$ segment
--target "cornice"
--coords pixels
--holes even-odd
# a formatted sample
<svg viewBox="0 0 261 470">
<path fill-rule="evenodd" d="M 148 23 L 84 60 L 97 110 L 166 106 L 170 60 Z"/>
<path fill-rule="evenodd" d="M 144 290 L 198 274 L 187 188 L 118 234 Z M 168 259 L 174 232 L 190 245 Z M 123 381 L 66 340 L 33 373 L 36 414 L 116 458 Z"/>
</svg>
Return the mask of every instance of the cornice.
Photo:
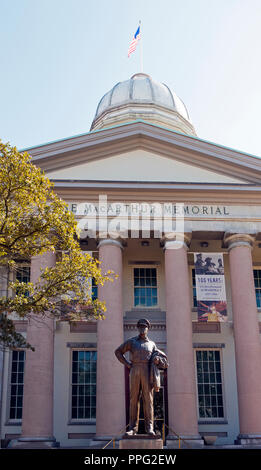
<svg viewBox="0 0 261 470">
<path fill-rule="evenodd" d="M 229 204 L 257 205 L 261 204 L 261 186 L 251 185 L 236 185 L 236 187 L 232 185 L 225 186 L 212 185 L 206 184 L 205 186 L 193 184 L 159 184 L 121 183 L 117 184 L 100 182 L 97 184 L 87 182 L 83 185 L 78 182 L 60 182 L 55 182 L 55 190 L 57 194 L 68 202 L 85 201 L 92 201 L 97 202 L 98 194 L 107 194 L 108 201 L 141 202 L 168 202 L 172 201 L 176 202 L 205 204 L 209 203 L 224 204 Z"/>
<path fill-rule="evenodd" d="M 235 150 L 202 140 L 196 137 L 183 134 L 140 121 L 136 122 L 101 130 L 43 145 L 26 150 L 31 154 L 34 163 L 46 171 L 54 171 L 59 169 L 77 165 L 86 162 L 108 157 L 137 149 L 144 149 L 176 160 L 240 179 L 244 181 L 261 184 L 261 159 Z"/>
<path fill-rule="evenodd" d="M 215 183 L 173 182 L 164 182 L 128 181 L 119 181 L 89 180 L 79 180 L 51 179 L 57 188 L 60 187 L 86 188 L 91 189 L 91 188 L 100 189 L 104 188 L 119 189 L 135 189 L 142 190 L 146 189 L 173 190 L 179 190 L 183 189 L 188 190 L 200 190 L 204 189 L 204 191 L 209 190 L 222 191 L 226 190 L 235 191 L 254 191 L 261 192 L 261 186 L 253 183 L 246 184 L 228 183 Z"/>
</svg>

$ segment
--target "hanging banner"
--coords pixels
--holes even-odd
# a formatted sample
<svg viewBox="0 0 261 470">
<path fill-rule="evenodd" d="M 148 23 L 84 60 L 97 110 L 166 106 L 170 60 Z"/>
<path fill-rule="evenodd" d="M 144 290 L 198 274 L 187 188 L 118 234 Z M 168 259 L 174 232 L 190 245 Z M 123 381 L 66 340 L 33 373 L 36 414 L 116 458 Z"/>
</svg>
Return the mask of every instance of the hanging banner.
<svg viewBox="0 0 261 470">
<path fill-rule="evenodd" d="M 223 322 L 227 321 L 227 307 L 225 283 L 223 253 L 195 253 L 194 255 L 197 301 L 198 317 L 198 321 L 203 322 L 219 321 Z"/>
</svg>

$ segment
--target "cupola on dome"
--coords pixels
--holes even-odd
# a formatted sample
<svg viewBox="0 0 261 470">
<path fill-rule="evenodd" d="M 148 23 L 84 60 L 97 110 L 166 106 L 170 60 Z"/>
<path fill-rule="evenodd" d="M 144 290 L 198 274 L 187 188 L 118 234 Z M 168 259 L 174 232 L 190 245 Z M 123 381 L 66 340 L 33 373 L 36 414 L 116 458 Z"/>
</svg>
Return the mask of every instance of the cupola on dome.
<svg viewBox="0 0 261 470">
<path fill-rule="evenodd" d="M 196 135 L 194 128 L 190 120 L 186 107 L 180 98 L 165 84 L 154 81 L 149 75 L 142 73 L 137 73 L 128 80 L 118 83 L 108 92 L 103 96 L 98 105 L 92 125 L 90 130 L 95 130 L 131 122 L 137 120 L 141 120 L 187 134 Z"/>
</svg>

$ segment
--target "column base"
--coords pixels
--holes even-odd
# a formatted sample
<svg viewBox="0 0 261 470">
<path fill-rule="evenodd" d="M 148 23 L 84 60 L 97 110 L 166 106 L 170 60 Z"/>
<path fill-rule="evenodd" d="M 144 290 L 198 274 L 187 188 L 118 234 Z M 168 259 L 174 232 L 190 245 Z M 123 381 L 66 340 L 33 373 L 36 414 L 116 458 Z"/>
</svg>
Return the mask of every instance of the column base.
<svg viewBox="0 0 261 470">
<path fill-rule="evenodd" d="M 239 445 L 252 446 L 256 446 L 261 447 L 261 434 L 239 434 L 237 437 L 236 441 L 235 439 L 235 444 Z"/>
<path fill-rule="evenodd" d="M 10 440 L 12 441 L 8 444 L 8 448 L 25 449 L 41 449 L 56 448 L 60 447 L 60 443 L 56 441 L 55 437 L 50 438 L 46 437 L 22 437 L 15 440 Z"/>
<path fill-rule="evenodd" d="M 163 440 L 158 436 L 150 436 L 146 434 L 139 434 L 132 436 L 128 436 L 125 434 L 121 440 L 119 442 L 119 448 L 122 449 L 163 449 Z"/>
<path fill-rule="evenodd" d="M 179 438 L 175 435 L 171 435 L 171 434 L 166 437 L 166 447 L 169 448 L 173 448 L 177 449 L 180 448 L 186 449 L 203 448 L 204 446 L 204 441 L 200 435 L 181 435 L 179 440 Z"/>
</svg>

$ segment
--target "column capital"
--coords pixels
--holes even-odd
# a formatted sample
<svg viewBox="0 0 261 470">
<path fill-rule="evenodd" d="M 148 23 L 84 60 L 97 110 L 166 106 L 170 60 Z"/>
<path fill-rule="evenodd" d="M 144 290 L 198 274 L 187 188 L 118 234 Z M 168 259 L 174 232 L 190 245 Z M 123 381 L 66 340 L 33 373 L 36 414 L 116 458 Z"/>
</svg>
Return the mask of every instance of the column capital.
<svg viewBox="0 0 261 470">
<path fill-rule="evenodd" d="M 117 238 L 98 238 L 98 249 L 103 246 L 108 245 L 115 246 L 121 249 L 122 250 L 124 249 L 123 242 L 123 240 L 119 237 Z"/>
<path fill-rule="evenodd" d="M 224 242 L 225 246 L 227 246 L 229 251 L 234 248 L 240 246 L 246 246 L 250 248 L 252 248 L 255 240 L 255 236 L 254 234 L 250 235 L 251 234 L 237 233 L 230 233 L 226 232 L 224 236 Z"/>
<path fill-rule="evenodd" d="M 178 249 L 182 247 L 183 247 L 187 250 L 190 244 L 192 236 L 192 233 L 167 232 L 169 233 L 165 233 L 161 240 L 163 244 L 163 248 L 164 250 L 169 249 Z"/>
</svg>

